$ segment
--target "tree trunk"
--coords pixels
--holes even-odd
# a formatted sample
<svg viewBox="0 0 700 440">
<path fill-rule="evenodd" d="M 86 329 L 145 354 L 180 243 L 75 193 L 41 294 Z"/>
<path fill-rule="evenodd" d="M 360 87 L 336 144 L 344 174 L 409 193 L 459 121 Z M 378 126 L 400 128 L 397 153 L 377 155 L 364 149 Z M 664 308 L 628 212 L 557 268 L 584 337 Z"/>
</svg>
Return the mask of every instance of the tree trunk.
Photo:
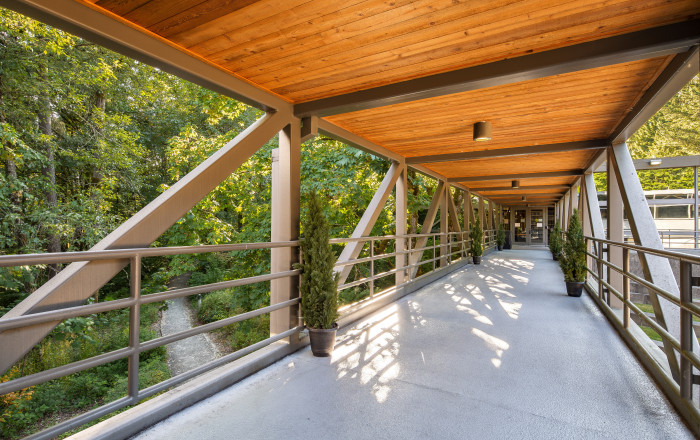
<svg viewBox="0 0 700 440">
<path fill-rule="evenodd" d="M 56 180 L 55 161 L 53 144 L 50 138 L 52 134 L 52 113 L 48 93 L 49 85 L 46 76 L 46 68 L 43 68 L 41 76 L 44 84 L 46 87 L 39 97 L 38 123 L 40 133 L 44 135 L 43 146 L 47 164 L 43 167 L 42 172 L 48 182 L 45 191 L 46 204 L 50 213 L 56 213 L 57 204 Z M 48 225 L 47 230 L 47 236 L 48 242 L 46 251 L 52 253 L 61 251 L 60 237 L 56 234 L 55 225 Z M 47 266 L 49 267 L 49 279 L 57 274 L 60 269 L 58 264 L 52 264 Z"/>
<path fill-rule="evenodd" d="M 8 156 L 5 160 L 5 168 L 7 180 L 11 188 L 10 197 L 10 211 L 15 214 L 15 218 L 12 223 L 12 229 L 11 234 L 15 239 L 15 243 L 13 247 L 15 252 L 19 252 L 25 241 L 24 235 L 22 232 L 22 219 L 21 215 L 22 207 L 22 192 L 19 186 L 16 164 L 12 150 L 8 145 L 3 146 L 8 152 Z M 0 123 L 5 123 L 6 119 L 5 114 L 0 111 Z M 3 105 L 3 97 L 0 92 L 0 109 Z M 0 91 L 2 86 L 2 77 L 0 77 Z"/>
</svg>

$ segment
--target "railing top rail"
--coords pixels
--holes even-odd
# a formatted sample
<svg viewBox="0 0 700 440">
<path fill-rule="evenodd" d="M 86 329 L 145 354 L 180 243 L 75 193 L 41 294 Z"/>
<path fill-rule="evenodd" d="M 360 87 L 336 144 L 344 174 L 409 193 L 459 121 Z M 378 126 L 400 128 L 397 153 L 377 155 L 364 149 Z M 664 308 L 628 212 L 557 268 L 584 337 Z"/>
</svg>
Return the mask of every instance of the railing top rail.
<svg viewBox="0 0 700 440">
<path fill-rule="evenodd" d="M 589 236 L 585 236 L 586 239 L 597 242 L 601 242 L 610 245 L 618 246 L 619 247 L 642 252 L 654 255 L 678 259 L 678 260 L 696 264 L 700 264 L 700 257 L 694 256 L 687 253 L 663 250 L 625 243 L 602 239 Z"/>
<path fill-rule="evenodd" d="M 214 245 L 138 248 L 102 250 L 92 250 L 76 252 L 42 253 L 30 254 L 0 255 L 0 267 L 34 264 L 44 264 L 102 260 L 127 259 L 135 256 L 146 257 L 206 253 L 213 252 L 223 252 L 245 250 L 270 249 L 284 247 L 298 246 L 298 240 L 293 241 L 250 243 L 242 243 Z"/>
<path fill-rule="evenodd" d="M 76 252 L 43 253 L 8 255 L 0 255 L 0 267 L 40 264 L 48 264 L 78 262 L 102 260 L 128 259 L 136 256 L 147 257 L 193 254 L 247 250 L 256 250 L 299 246 L 300 240 L 290 240 L 292 241 L 247 243 L 238 243 L 213 245 L 158 247 L 148 247 L 100 250 L 91 250 Z M 459 232 L 437 233 L 362 237 L 350 238 L 333 238 L 328 241 L 332 244 L 339 244 L 353 242 L 359 242 L 375 240 L 390 240 L 400 238 L 413 238 L 464 234 Z"/>
</svg>

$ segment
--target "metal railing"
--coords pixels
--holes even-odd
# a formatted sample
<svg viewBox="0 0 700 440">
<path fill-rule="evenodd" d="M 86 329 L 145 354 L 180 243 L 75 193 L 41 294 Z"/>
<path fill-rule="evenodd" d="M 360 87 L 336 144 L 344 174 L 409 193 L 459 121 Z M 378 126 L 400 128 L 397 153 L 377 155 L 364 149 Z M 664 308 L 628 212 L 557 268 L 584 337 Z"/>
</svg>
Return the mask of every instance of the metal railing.
<svg viewBox="0 0 700 440">
<path fill-rule="evenodd" d="M 587 256 L 594 262 L 593 267 L 587 267 L 591 277 L 587 283 L 590 293 L 611 322 L 615 325 L 646 367 L 665 391 L 678 410 L 684 415 L 695 432 L 700 432 L 700 414 L 697 403 L 693 399 L 693 385 L 700 383 L 700 376 L 693 374 L 693 368 L 700 370 L 700 357 L 693 350 L 693 319 L 700 316 L 700 307 L 693 302 L 692 287 L 700 285 L 700 278 L 692 276 L 692 265 L 700 265 L 700 258 L 683 253 L 656 249 L 590 237 L 586 237 Z M 676 260 L 680 262 L 679 296 L 648 281 L 630 272 L 630 252 Z M 680 315 L 680 337 L 676 338 L 653 318 L 649 316 L 630 300 L 630 281 L 635 281 L 678 307 Z M 646 342 L 651 339 L 643 333 L 631 331 L 632 323 L 630 313 L 635 313 L 636 320 L 650 328 L 660 336 L 665 347 L 672 347 L 671 353 L 666 353 L 668 369 L 653 360 L 654 356 Z M 603 256 L 610 255 L 609 247 L 619 247 L 622 252 L 622 268 L 608 261 Z M 622 291 L 610 284 L 605 273 L 609 270 L 622 275 Z M 621 319 L 611 306 L 611 295 L 617 298 L 622 304 L 622 316 Z"/>
<path fill-rule="evenodd" d="M 298 241 L 266 243 L 251 243 L 205 246 L 131 249 L 0 256 L 0 267 L 4 267 L 104 260 L 130 260 L 130 297 L 98 303 L 66 307 L 56 310 L 0 319 L 0 332 L 39 324 L 56 323 L 67 319 L 123 309 L 129 309 L 129 331 L 128 346 L 54 368 L 0 383 L 0 395 L 11 393 L 124 358 L 128 359 L 128 376 L 127 395 L 35 434 L 31 438 L 51 438 L 120 409 L 124 408 L 195 377 L 302 331 L 304 326 L 295 327 L 144 389 L 139 390 L 139 355 L 144 352 L 241 321 L 299 304 L 301 298 L 295 298 L 168 335 L 140 342 L 140 307 L 147 304 L 298 275 L 300 270 L 292 270 L 142 295 L 142 258 L 152 257 L 268 249 L 300 246 Z M 404 271 L 404 282 L 395 287 L 407 284 L 416 279 L 412 274 L 414 268 L 432 264 L 432 272 L 440 261 L 441 267 L 468 256 L 469 240 L 466 232 L 415 234 L 393 236 L 331 239 L 330 243 L 370 242 L 370 256 L 339 263 L 335 266 L 370 263 L 370 276 L 340 285 L 339 290 L 363 284 L 369 284 L 370 298 L 375 296 L 375 280 Z M 375 274 L 375 261 L 385 259 L 396 258 L 397 255 L 406 255 L 408 264 Z M 404 251 L 396 251 L 375 255 L 375 243 L 380 240 L 402 240 L 406 247 Z M 433 255 L 411 263 L 411 259 L 431 250 Z M 423 237 L 429 245 L 416 248 L 415 243 Z"/>
<path fill-rule="evenodd" d="M 663 229 L 659 229 L 658 232 L 664 248 L 669 249 L 697 249 L 700 245 L 700 231 L 686 230 Z M 624 230 L 624 236 L 626 243 L 634 243 L 634 239 L 630 230 Z"/>
<path fill-rule="evenodd" d="M 191 287 L 176 289 L 145 295 L 141 294 L 141 266 L 143 258 L 148 257 L 180 255 L 289 247 L 299 246 L 297 241 L 271 243 L 255 243 L 186 247 L 151 248 L 0 256 L 0 267 L 105 260 L 130 260 L 130 295 L 128 299 L 121 299 L 8 318 L 0 318 L 0 332 L 43 323 L 51 323 L 71 318 L 129 308 L 129 343 L 126 347 L 54 368 L 0 383 L 0 395 L 14 392 L 55 379 L 63 377 L 124 358 L 128 359 L 128 382 L 126 396 L 35 434 L 32 438 L 51 438 L 120 409 L 137 403 L 144 399 L 292 335 L 301 332 L 303 326 L 298 326 L 144 389 L 139 390 L 139 355 L 144 352 L 187 338 L 277 310 L 294 306 L 301 301 L 297 298 L 202 325 L 183 331 L 142 342 L 140 340 L 140 306 L 147 304 L 292 276 L 299 274 L 298 269 Z"/>
</svg>

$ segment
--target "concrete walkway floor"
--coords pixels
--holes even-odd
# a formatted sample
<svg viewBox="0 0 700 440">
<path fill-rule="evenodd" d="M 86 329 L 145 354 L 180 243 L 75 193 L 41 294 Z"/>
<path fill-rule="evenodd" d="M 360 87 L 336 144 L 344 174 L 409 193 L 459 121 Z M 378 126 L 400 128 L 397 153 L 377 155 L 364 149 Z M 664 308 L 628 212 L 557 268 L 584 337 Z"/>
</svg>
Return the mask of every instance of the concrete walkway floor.
<svg viewBox="0 0 700 440">
<path fill-rule="evenodd" d="M 401 439 L 684 439 L 693 437 L 585 293 L 581 298 L 566 297 L 562 274 L 547 251 L 511 250 L 490 254 L 480 266 L 467 266 L 344 330 L 332 358 L 313 358 L 308 347 L 218 394 L 175 415 L 134 437 L 140 440 L 163 439 Z"/>
</svg>

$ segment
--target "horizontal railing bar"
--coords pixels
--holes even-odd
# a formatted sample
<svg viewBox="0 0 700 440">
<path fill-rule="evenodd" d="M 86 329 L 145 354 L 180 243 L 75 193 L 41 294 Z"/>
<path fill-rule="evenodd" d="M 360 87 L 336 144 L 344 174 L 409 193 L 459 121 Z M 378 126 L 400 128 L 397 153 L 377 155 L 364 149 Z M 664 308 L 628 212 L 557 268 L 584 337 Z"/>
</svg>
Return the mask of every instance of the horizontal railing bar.
<svg viewBox="0 0 700 440">
<path fill-rule="evenodd" d="M 300 332 L 305 327 L 299 326 L 222 357 L 203 365 L 140 391 L 136 398 L 126 397 L 117 400 L 58 424 L 50 428 L 26 438 L 39 440 L 50 439 L 70 430 L 97 419 L 105 415 L 136 403 L 139 401 L 172 387 L 227 363 L 232 362 L 261 348 Z"/>
<path fill-rule="evenodd" d="M 227 363 L 234 361 L 259 349 L 290 336 L 301 332 L 305 326 L 298 326 L 271 337 L 229 354 L 174 377 L 149 387 L 139 392 L 138 396 L 138 400 L 146 398 L 172 387 Z"/>
<path fill-rule="evenodd" d="M 140 344 L 138 348 L 138 352 L 144 352 L 174 342 L 193 336 L 223 327 L 235 323 L 261 315 L 296 304 L 300 302 L 300 298 L 294 298 L 277 304 L 261 308 L 251 311 L 213 322 L 201 325 L 190 329 L 147 341 Z"/>
<path fill-rule="evenodd" d="M 177 289 L 145 295 L 140 298 L 140 303 L 145 304 L 182 297 L 219 290 L 262 282 L 301 274 L 301 270 L 288 270 L 290 271 L 278 272 L 233 280 L 203 285 Z"/>
<path fill-rule="evenodd" d="M 136 301 L 129 298 L 98 303 L 71 307 L 63 309 L 36 313 L 9 318 L 4 318 L 0 317 L 0 331 L 43 323 L 68 319 L 76 317 L 99 313 L 126 308 L 134 305 Z"/>
<path fill-rule="evenodd" d="M 46 253 L 7 255 L 0 256 L 0 267 L 40 264 L 45 264 L 102 260 L 109 260 L 128 259 L 138 255 L 142 257 L 147 257 L 196 254 L 203 253 L 267 249 L 286 247 L 296 247 L 299 243 L 298 239 L 293 241 L 231 244 L 190 246 L 119 249 L 93 251 Z"/>
<path fill-rule="evenodd" d="M 604 265 L 608 267 L 612 268 L 619 273 L 641 284 L 649 289 L 654 291 L 659 294 L 663 297 L 676 305 L 680 306 L 680 299 L 671 293 L 631 273 L 625 273 L 623 269 L 620 268 L 614 264 L 607 261 L 605 259 L 601 259 L 587 251 L 586 250 L 586 254 L 599 261 Z"/>
<path fill-rule="evenodd" d="M 677 339 L 650 317 L 648 316 L 632 302 L 625 302 L 636 315 L 638 316 L 663 338 L 667 339 L 676 351 L 681 352 L 681 348 L 680 343 Z M 602 283 L 609 291 L 616 291 L 616 289 L 600 277 L 594 276 L 597 281 Z M 700 367 L 699 363 L 698 367 Z"/>
<path fill-rule="evenodd" d="M 654 255 L 672 258 L 696 264 L 700 264 L 700 257 L 697 257 L 684 253 L 657 249 L 630 244 L 617 242 L 613 241 L 586 236 L 585 238 L 595 242 L 602 242 L 609 245 L 613 245 L 621 248 L 625 248 L 636 251 Z"/>
<path fill-rule="evenodd" d="M 86 359 L 61 366 L 8 381 L 0 384 L 0 395 L 14 392 L 55 379 L 95 367 L 127 357 L 132 354 L 134 350 L 130 347 L 126 347 Z"/>
</svg>

